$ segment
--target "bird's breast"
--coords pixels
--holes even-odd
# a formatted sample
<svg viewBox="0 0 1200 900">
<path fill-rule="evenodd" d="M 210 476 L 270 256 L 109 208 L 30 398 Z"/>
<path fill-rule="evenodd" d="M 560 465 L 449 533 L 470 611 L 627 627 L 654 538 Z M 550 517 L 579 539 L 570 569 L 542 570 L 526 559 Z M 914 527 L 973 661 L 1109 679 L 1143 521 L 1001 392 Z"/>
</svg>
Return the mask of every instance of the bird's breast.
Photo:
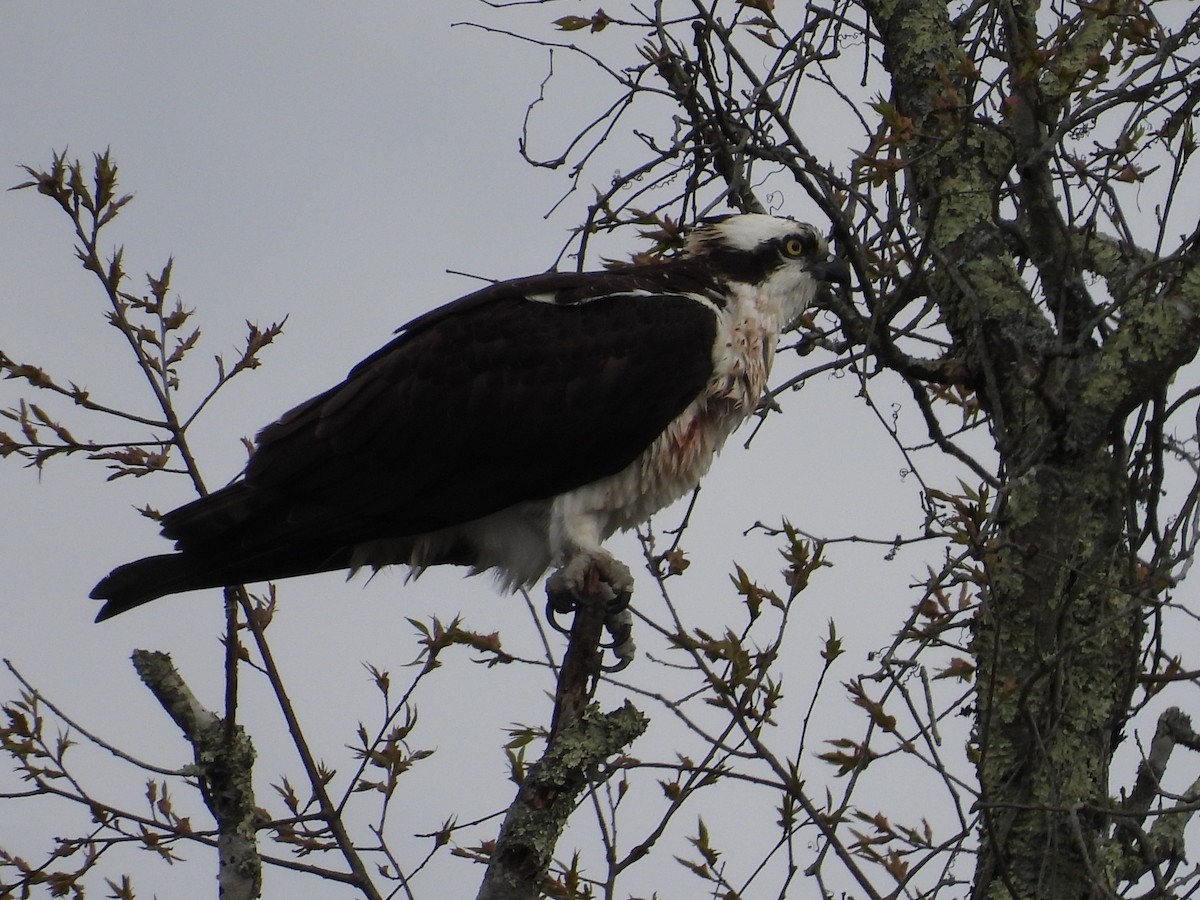
<svg viewBox="0 0 1200 900">
<path fill-rule="evenodd" d="M 618 473 L 572 491 L 557 505 L 564 533 L 592 531 L 600 541 L 617 531 L 632 529 L 695 488 L 732 432 L 752 413 L 764 393 L 778 335 L 778 319 L 773 310 L 751 303 L 740 303 L 722 317 L 713 351 L 713 371 L 704 389 L 630 465 Z"/>
</svg>

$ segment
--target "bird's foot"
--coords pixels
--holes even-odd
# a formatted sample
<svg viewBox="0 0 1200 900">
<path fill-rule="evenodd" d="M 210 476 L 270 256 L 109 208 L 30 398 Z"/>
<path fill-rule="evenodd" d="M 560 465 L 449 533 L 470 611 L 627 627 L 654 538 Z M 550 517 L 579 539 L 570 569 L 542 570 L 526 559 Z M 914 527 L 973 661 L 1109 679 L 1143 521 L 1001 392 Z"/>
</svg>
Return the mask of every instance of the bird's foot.
<svg viewBox="0 0 1200 900">
<path fill-rule="evenodd" d="M 629 610 L 634 580 L 628 567 L 604 551 L 575 554 L 563 567 L 554 572 L 546 582 L 547 598 L 547 618 L 554 629 L 569 635 L 571 630 L 559 624 L 557 616 L 575 612 L 582 606 L 602 605 L 606 614 L 603 626 L 613 640 L 602 646 L 612 650 L 617 659 L 613 665 L 601 667 L 606 671 L 620 671 L 631 663 L 637 651 L 632 636 L 632 615 Z"/>
<path fill-rule="evenodd" d="M 634 581 L 629 568 L 609 554 L 602 550 L 577 553 L 563 566 L 554 572 L 547 581 L 546 587 L 550 605 L 554 612 L 562 614 L 573 612 L 581 605 L 604 604 L 611 612 L 626 608 L 631 598 Z"/>
</svg>

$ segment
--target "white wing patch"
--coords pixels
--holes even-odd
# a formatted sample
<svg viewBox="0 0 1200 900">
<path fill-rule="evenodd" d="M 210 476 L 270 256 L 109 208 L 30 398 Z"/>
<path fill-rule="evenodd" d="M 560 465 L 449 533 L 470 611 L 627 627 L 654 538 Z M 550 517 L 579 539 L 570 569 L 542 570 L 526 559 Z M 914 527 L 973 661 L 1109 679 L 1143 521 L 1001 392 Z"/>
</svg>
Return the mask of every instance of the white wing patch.
<svg viewBox="0 0 1200 900">
<path fill-rule="evenodd" d="M 579 303 L 587 303 L 603 300 L 622 298 L 644 298 L 651 299 L 665 294 L 643 289 L 632 289 L 626 291 L 610 292 L 574 301 L 571 305 Z M 715 312 L 719 312 L 720 307 L 713 299 L 703 294 L 681 291 L 672 293 L 667 296 L 688 298 Z M 523 296 L 527 301 L 554 305 L 558 305 L 562 302 L 556 293 L 550 292 L 527 293 Z"/>
</svg>

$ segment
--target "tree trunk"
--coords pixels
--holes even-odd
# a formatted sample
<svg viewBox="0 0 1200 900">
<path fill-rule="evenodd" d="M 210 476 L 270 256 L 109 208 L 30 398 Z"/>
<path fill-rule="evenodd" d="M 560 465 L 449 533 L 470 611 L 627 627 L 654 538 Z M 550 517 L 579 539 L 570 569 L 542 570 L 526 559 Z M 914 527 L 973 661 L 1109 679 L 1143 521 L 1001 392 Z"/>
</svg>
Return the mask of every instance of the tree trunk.
<svg viewBox="0 0 1200 900">
<path fill-rule="evenodd" d="M 1117 384 L 1107 348 L 1079 335 L 1080 310 L 1094 312 L 1072 249 L 1072 229 L 1046 194 L 1046 164 L 1032 150 L 1045 136 L 1035 105 L 1047 100 L 1010 72 L 1018 108 L 1006 130 L 972 118 L 957 63 L 958 42 L 944 3 L 926 0 L 868 3 L 885 46 L 896 108 L 914 124 L 905 148 L 905 174 L 916 205 L 916 224 L 930 253 L 928 285 L 988 419 L 1001 464 L 1001 498 L 993 525 L 973 551 L 980 603 L 972 642 L 978 668 L 976 745 L 982 824 L 974 896 L 978 898 L 1077 898 L 1111 896 L 1099 850 L 1107 837 L 1109 764 L 1135 682 L 1142 625 L 1123 536 L 1125 475 L 1112 450 L 1131 396 L 1125 382 Z M 1037 271 L 1019 272 L 994 202 L 1015 172 L 1020 182 L 1018 218 Z M 1015 64 L 1021 55 L 1017 29 L 1005 35 Z"/>
<path fill-rule="evenodd" d="M 1102 447 L 1085 456 L 1052 458 L 1047 453 L 1024 474 L 1012 480 L 1000 514 L 998 546 L 985 559 L 981 609 L 975 619 L 973 647 L 978 665 L 976 742 L 983 826 L 974 897 L 1075 898 L 1112 896 L 1099 851 L 1107 833 L 1109 764 L 1135 682 L 1142 624 L 1135 595 L 1112 586 L 1131 584 L 1122 542 L 1119 468 Z"/>
</svg>

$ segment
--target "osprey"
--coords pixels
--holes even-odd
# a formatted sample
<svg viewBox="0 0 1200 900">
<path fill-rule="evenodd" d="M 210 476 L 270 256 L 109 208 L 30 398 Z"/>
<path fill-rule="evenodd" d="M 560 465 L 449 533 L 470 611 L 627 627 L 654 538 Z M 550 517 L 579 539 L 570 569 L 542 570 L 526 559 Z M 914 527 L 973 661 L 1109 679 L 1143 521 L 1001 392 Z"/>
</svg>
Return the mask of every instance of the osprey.
<svg viewBox="0 0 1200 900">
<path fill-rule="evenodd" d="M 505 589 L 531 586 L 553 565 L 581 579 L 595 565 L 620 594 L 633 586 L 629 572 L 600 547 L 612 533 L 634 527 L 696 486 L 727 437 L 755 408 L 763 395 L 778 337 L 831 282 L 846 283 L 850 274 L 812 225 L 752 213 L 706 219 L 691 232 L 682 256 L 663 262 L 595 272 L 552 272 L 494 284 L 411 320 L 390 343 L 354 367 L 342 383 L 301 404 L 261 431 L 243 475 L 230 485 L 162 516 L 162 535 L 175 541 L 176 552 L 144 558 L 115 568 L 90 594 L 105 601 L 97 622 L 167 594 L 337 570 L 405 563 L 416 573 L 431 565 L 454 564 L 495 571 Z"/>
</svg>

